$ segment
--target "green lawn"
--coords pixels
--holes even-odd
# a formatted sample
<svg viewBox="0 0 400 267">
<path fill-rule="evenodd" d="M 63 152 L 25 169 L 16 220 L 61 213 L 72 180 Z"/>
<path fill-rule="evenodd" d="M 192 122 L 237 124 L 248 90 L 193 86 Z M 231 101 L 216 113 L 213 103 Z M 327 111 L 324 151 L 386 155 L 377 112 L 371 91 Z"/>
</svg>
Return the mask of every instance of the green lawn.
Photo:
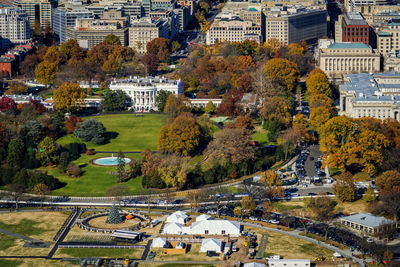
<svg viewBox="0 0 400 267">
<path fill-rule="evenodd" d="M 13 237 L 4 234 L 0 234 L 0 250 L 5 250 L 9 248 L 14 246 L 17 239 Z M 0 261 L 0 266 L 2 266 L 1 263 Z"/>
<path fill-rule="evenodd" d="M 142 151 L 146 148 L 153 150 L 157 150 L 157 144 L 158 134 L 162 126 L 166 124 L 167 117 L 165 115 L 157 114 L 143 114 L 143 116 L 136 116 L 133 114 L 120 114 L 116 115 L 105 115 L 96 117 L 92 117 L 103 123 L 108 132 L 114 132 L 118 134 L 116 138 L 110 140 L 107 144 L 99 145 L 95 145 L 89 142 L 86 143 L 87 147 L 100 151 Z M 79 139 L 75 138 L 72 133 L 57 140 L 57 142 L 62 145 L 79 141 Z"/>
<path fill-rule="evenodd" d="M 27 236 L 36 235 L 40 234 L 47 231 L 49 231 L 45 229 L 36 227 L 36 225 L 40 223 L 39 222 L 27 219 L 23 219 L 17 224 L 12 224 L 4 223 L 0 221 L 0 228 L 8 230 L 17 233 Z M 2 241 L 7 239 L 6 237 L 2 236 Z M 5 242 L 7 242 L 11 243 L 12 241 L 13 240 L 9 240 Z"/>
<path fill-rule="evenodd" d="M 0 266 L 15 267 L 21 265 L 23 263 L 22 260 L 14 261 L 16 260 L 10 260 L 0 259 Z"/>
<path fill-rule="evenodd" d="M 82 196 L 94 197 L 97 196 L 104 196 L 106 190 L 111 187 L 117 184 L 117 176 L 110 174 L 111 171 L 116 172 L 116 167 L 111 167 L 95 166 L 89 163 L 91 159 L 104 156 L 110 156 L 105 154 L 98 154 L 93 156 L 83 155 L 77 160 L 73 162 L 75 164 L 81 167 L 83 174 L 81 177 L 77 178 L 68 177 L 67 175 L 61 174 L 57 168 L 42 168 L 62 182 L 67 184 L 63 187 L 55 190 L 51 193 L 57 195 Z M 131 194 L 139 194 L 142 190 L 142 177 L 137 177 L 132 179 L 123 184 L 130 186 Z M 137 154 L 127 154 L 126 157 L 136 158 L 140 156 Z"/>
<path fill-rule="evenodd" d="M 144 251 L 136 249 L 118 248 L 62 248 L 57 251 L 57 254 L 64 254 L 68 255 L 72 257 L 85 257 L 83 258 L 91 257 L 95 257 L 118 258 L 140 258 L 143 252 Z"/>
</svg>

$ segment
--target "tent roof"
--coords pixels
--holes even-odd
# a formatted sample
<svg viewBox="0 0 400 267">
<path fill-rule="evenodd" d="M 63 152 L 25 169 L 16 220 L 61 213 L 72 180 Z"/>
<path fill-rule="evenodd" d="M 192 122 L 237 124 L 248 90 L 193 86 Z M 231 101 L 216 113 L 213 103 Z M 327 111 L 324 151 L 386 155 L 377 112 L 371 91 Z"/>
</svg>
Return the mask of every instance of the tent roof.
<svg viewBox="0 0 400 267">
<path fill-rule="evenodd" d="M 205 214 L 201 214 L 203 215 L 200 215 L 196 217 L 196 221 L 210 220 L 212 217 L 212 216 Z"/>
<path fill-rule="evenodd" d="M 245 262 L 244 267 L 265 267 L 265 264 L 261 263 L 253 262 L 249 262 L 251 263 L 246 263 Z"/>
</svg>

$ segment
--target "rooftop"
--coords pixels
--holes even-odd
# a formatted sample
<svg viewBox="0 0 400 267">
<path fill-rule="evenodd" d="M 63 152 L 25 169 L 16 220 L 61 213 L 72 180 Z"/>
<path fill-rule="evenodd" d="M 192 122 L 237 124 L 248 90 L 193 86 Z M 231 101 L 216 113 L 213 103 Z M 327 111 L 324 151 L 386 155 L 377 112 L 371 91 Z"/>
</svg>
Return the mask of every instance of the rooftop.
<svg viewBox="0 0 400 267">
<path fill-rule="evenodd" d="M 327 48 L 338 49 L 359 49 L 372 48 L 368 45 L 363 43 L 343 42 L 339 42 L 341 43 L 334 43 Z"/>
<path fill-rule="evenodd" d="M 387 224 L 394 223 L 394 221 L 386 219 L 386 218 L 378 216 L 376 216 L 370 213 L 360 213 L 358 214 L 352 215 L 342 218 L 344 219 L 355 223 L 374 228 L 382 225 Z"/>
<path fill-rule="evenodd" d="M 362 13 L 356 12 L 348 12 L 344 14 L 344 18 L 346 22 L 347 25 L 368 25 L 368 24 L 364 18 L 361 14 Z"/>
<path fill-rule="evenodd" d="M 400 73 L 392 72 L 388 72 L 386 73 L 381 73 L 371 74 L 367 73 L 351 74 L 347 74 L 346 77 L 349 81 L 344 83 L 345 84 L 340 85 L 340 90 L 349 92 L 350 93 L 354 93 L 354 102 L 384 102 L 390 104 L 396 104 L 400 105 L 400 97 L 393 94 L 388 93 L 384 94 L 382 90 L 387 88 L 390 93 L 390 88 L 398 88 L 400 85 Z M 390 83 L 387 81 L 379 83 L 376 78 L 389 78 L 387 77 L 393 78 L 392 82 Z"/>
</svg>

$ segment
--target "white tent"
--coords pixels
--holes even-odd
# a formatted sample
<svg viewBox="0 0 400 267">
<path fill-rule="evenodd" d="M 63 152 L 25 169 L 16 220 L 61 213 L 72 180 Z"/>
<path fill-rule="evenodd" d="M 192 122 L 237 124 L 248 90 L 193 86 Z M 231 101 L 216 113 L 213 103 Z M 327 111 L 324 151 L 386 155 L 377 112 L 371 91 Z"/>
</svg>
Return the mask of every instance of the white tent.
<svg viewBox="0 0 400 267">
<path fill-rule="evenodd" d="M 183 224 L 175 223 L 166 223 L 163 230 L 163 234 L 181 234 L 182 232 L 182 230 Z"/>
<path fill-rule="evenodd" d="M 202 240 L 201 249 L 200 247 L 200 252 L 204 252 L 211 251 L 220 252 L 222 251 L 222 247 L 223 241 L 219 239 L 211 238 L 207 239 Z"/>
<path fill-rule="evenodd" d="M 168 242 L 165 238 L 158 237 L 153 239 L 151 247 L 152 246 L 154 248 L 161 248 L 165 246 Z"/>
<path fill-rule="evenodd" d="M 212 218 L 211 216 L 206 214 L 203 214 L 196 217 L 196 222 L 200 221 L 211 220 Z"/>
<path fill-rule="evenodd" d="M 185 224 L 189 217 L 185 212 L 180 211 L 176 211 L 167 217 L 166 222 L 169 223 L 174 223 Z"/>
<path fill-rule="evenodd" d="M 192 224 L 188 229 L 182 229 L 184 230 L 186 234 L 195 234 L 216 235 L 231 235 L 236 236 L 240 235 L 241 231 L 241 226 L 239 222 L 232 221 L 226 220 L 206 220 L 202 221 L 197 221 L 193 223 Z"/>
<path fill-rule="evenodd" d="M 246 263 L 242 266 L 245 267 L 265 267 L 265 264 L 261 263 L 253 262 L 249 262 L 251 263 Z"/>
</svg>

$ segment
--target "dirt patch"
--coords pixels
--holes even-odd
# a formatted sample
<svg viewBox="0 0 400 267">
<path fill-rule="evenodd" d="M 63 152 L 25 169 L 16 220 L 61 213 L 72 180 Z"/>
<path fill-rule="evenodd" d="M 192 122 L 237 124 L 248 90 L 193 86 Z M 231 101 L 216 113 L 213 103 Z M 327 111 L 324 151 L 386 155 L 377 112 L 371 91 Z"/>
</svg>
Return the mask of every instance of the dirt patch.
<svg viewBox="0 0 400 267">
<path fill-rule="evenodd" d="M 102 216 L 91 219 L 87 222 L 89 226 L 101 229 L 122 229 L 134 227 L 140 223 L 140 221 L 138 218 L 134 218 L 130 220 L 124 220 L 122 223 L 118 224 L 108 224 L 105 222 L 107 218 L 107 215 L 103 215 L 105 216 Z"/>
</svg>

